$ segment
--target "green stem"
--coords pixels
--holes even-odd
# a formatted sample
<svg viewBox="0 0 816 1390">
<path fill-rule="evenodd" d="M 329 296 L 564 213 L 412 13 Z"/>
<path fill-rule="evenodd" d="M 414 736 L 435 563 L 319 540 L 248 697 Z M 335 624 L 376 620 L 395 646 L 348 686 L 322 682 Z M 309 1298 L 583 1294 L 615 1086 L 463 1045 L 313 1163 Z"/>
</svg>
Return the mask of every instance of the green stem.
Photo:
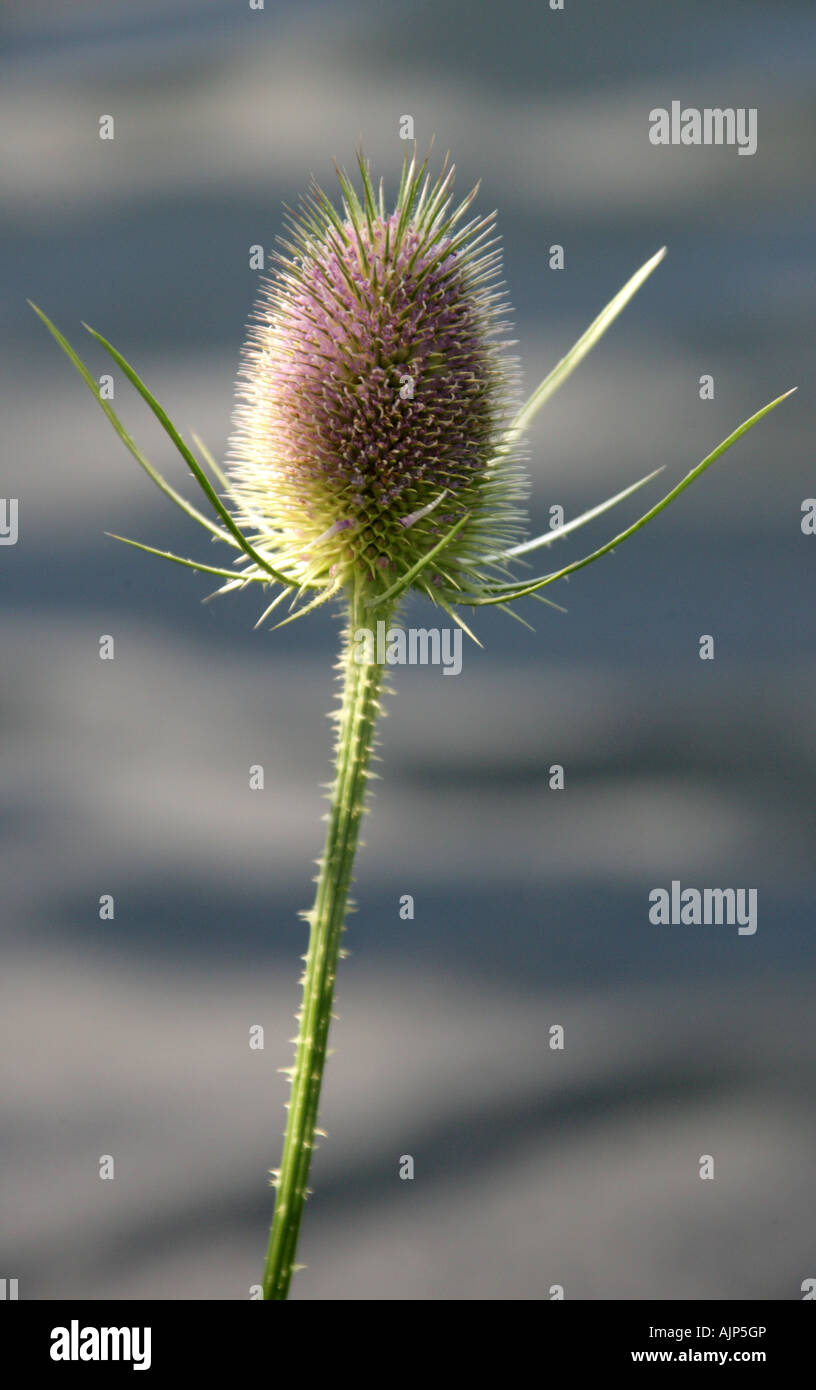
<svg viewBox="0 0 816 1390">
<path fill-rule="evenodd" d="M 364 608 L 360 596 L 352 598 L 339 667 L 344 676 L 335 752 L 335 772 L 324 852 L 321 859 L 314 908 L 305 916 L 311 927 L 302 983 L 303 989 L 295 1063 L 291 1071 L 291 1089 L 281 1167 L 276 1177 L 277 1194 L 263 1280 L 264 1300 L 286 1300 L 294 1266 L 297 1242 L 305 1201 L 332 1010 L 334 986 L 368 776 L 383 670 L 382 666 L 354 660 L 353 633 L 363 625 L 375 631 L 378 618 L 388 624 L 389 612 Z"/>
</svg>

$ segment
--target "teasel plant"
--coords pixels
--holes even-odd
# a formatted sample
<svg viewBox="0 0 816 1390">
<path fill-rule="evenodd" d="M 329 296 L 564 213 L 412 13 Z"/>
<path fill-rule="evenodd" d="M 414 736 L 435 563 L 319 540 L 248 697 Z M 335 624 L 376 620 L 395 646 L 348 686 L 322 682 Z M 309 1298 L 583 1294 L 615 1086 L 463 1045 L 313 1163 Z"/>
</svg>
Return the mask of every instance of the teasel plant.
<svg viewBox="0 0 816 1390">
<path fill-rule="evenodd" d="M 526 435 L 536 415 L 591 350 L 665 256 L 663 247 L 634 274 L 523 404 L 518 363 L 512 352 L 494 215 L 471 215 L 479 185 L 458 204 L 453 197 L 454 168 L 446 158 L 436 179 L 415 152 L 405 158 L 392 211 L 360 152 L 358 186 L 339 168 L 339 207 L 314 183 L 288 221 L 272 275 L 263 285 L 241 359 L 231 442 L 223 469 L 195 434 L 190 446 L 128 360 L 97 331 L 84 325 L 139 393 L 169 437 L 208 505 L 202 512 L 160 474 L 141 451 L 73 347 L 40 309 L 32 306 L 95 397 L 120 439 L 158 488 L 229 553 L 229 566 L 182 557 L 118 535 L 128 545 L 220 580 L 217 594 L 259 586 L 268 600 L 259 627 L 289 598 L 282 626 L 334 600 L 345 620 L 338 666 L 341 687 L 325 840 L 312 909 L 303 915 L 310 928 L 293 1062 L 282 1158 L 272 1177 L 276 1195 L 262 1288 L 265 1300 L 285 1300 L 289 1294 L 315 1141 L 335 984 L 382 691 L 383 669 L 355 643 L 355 633 L 393 623 L 409 594 L 419 593 L 477 640 L 463 615 L 491 605 L 518 619 L 515 604 L 526 597 L 550 602 L 542 591 L 607 555 L 652 521 L 788 394 L 780 396 L 749 417 L 637 520 L 585 556 L 538 575 L 527 573 L 530 557 L 592 521 L 656 478 L 659 468 L 555 529 L 525 540 Z"/>
</svg>

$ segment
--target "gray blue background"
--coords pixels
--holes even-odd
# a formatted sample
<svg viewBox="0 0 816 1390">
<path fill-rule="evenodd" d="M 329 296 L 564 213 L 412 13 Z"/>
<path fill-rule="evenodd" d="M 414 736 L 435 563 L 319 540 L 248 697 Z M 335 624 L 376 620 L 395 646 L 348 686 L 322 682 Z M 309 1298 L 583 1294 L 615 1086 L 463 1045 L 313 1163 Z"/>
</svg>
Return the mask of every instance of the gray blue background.
<svg viewBox="0 0 816 1390">
<path fill-rule="evenodd" d="M 460 676 L 400 669 L 381 734 L 382 768 L 360 858 L 323 1109 L 296 1299 L 545 1300 L 555 1284 L 571 1299 L 795 1299 L 816 1271 L 813 983 L 816 539 L 800 532 L 801 501 L 816 494 L 812 439 L 816 17 L 807 3 L 581 3 L 554 14 L 542 3 L 266 3 L 28 3 L 2 10 L 2 494 L 19 498 L 19 543 L 1 549 L 3 1023 L 0 1274 L 19 1279 L 20 1298 L 244 1299 L 259 1278 L 272 1202 L 266 1170 L 277 1163 L 299 971 L 328 767 L 337 617 L 324 613 L 276 633 L 252 631 L 262 600 L 252 594 L 202 604 L 210 581 L 115 545 L 105 530 L 213 560 L 205 539 L 141 475 L 24 301 L 38 301 L 101 373 L 106 363 L 79 325 L 88 320 L 129 356 L 179 424 L 224 453 L 240 346 L 257 287 L 247 248 L 273 241 L 311 173 L 333 188 L 332 156 L 350 165 L 359 140 L 392 193 L 403 153 L 398 118 L 412 113 L 419 143 L 453 151 L 462 192 L 482 178 L 481 208 L 498 208 L 525 387 L 531 390 L 628 276 L 664 242 L 669 256 L 531 431 L 531 524 L 542 530 L 555 503 L 570 516 L 663 463 L 672 483 L 760 405 L 794 384 L 801 390 L 642 535 L 559 590 L 566 616 L 528 603 L 534 634 L 498 614 L 481 614 Z M 651 147 L 647 113 L 671 104 L 757 107 L 759 151 Z M 684 885 L 757 887 L 760 929 L 651 926 L 647 893 L 678 878 Z M 157 465 L 182 487 L 184 470 L 139 399 L 117 378 L 116 408 Z M 637 498 L 559 547 L 566 562 L 639 513 Z M 248 767 L 264 764 L 266 790 L 249 792 Z M 566 270 L 548 270 L 550 244 L 565 246 Z M 115 661 L 98 660 L 99 635 L 115 636 Z M 548 790 L 551 764 L 564 764 L 566 790 Z M 115 921 L 97 918 L 102 893 L 115 895 Z M 714 374 L 715 400 L 699 401 L 700 374 Z M 702 633 L 715 636 L 716 660 L 698 660 Z M 115 115 L 115 141 L 97 139 L 103 113 Z M 101 1154 L 115 1156 L 115 1181 L 99 1181 Z M 715 1181 L 699 1180 L 700 1155 L 715 1156 Z M 415 1181 L 398 1179 L 400 1155 L 415 1157 Z M 265 1027 L 265 1050 L 249 1051 L 249 1026 Z M 553 1023 L 566 1028 L 564 1052 L 548 1048 Z M 414 921 L 398 916 L 403 893 L 415 896 Z M 408 621 L 437 621 L 419 602 Z"/>
</svg>

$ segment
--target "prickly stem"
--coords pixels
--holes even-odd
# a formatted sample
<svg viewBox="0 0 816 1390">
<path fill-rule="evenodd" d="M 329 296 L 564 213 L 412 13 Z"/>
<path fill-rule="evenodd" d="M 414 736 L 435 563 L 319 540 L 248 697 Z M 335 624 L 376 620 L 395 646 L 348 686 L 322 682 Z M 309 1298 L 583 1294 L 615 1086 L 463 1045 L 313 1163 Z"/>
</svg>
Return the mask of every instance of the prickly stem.
<svg viewBox="0 0 816 1390">
<path fill-rule="evenodd" d="M 263 1281 L 265 1300 L 286 1300 L 292 1276 L 316 1130 L 319 1103 L 331 1017 L 336 973 L 368 778 L 382 681 L 382 666 L 355 660 L 354 632 L 361 626 L 371 627 L 378 619 L 389 623 L 390 612 L 365 609 L 356 593 L 350 602 L 341 658 L 342 698 L 338 714 L 335 753 L 335 777 L 330 790 L 330 810 L 314 905 L 306 916 L 310 933 L 303 980 L 303 993 L 282 1160 L 275 1178 L 276 1200 Z"/>
</svg>

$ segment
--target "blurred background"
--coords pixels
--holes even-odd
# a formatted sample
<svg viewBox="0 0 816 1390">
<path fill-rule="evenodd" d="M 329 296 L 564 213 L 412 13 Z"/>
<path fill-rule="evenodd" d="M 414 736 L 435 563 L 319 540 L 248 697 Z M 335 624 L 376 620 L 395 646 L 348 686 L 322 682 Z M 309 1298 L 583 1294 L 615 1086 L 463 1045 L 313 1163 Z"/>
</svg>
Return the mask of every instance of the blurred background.
<svg viewBox="0 0 816 1390">
<path fill-rule="evenodd" d="M 124 351 L 181 427 L 225 452 L 240 345 L 258 285 L 248 248 L 272 248 L 311 173 L 332 190 L 332 157 L 350 165 L 359 140 L 393 195 L 403 153 L 399 117 L 412 114 L 419 146 L 453 151 L 462 193 L 481 177 L 480 208 L 498 208 L 525 385 L 530 391 L 631 273 L 664 242 L 669 256 L 535 425 L 530 441 L 531 525 L 543 530 L 555 504 L 569 517 L 663 463 L 662 480 L 555 551 L 566 563 L 634 518 L 753 411 L 793 384 L 801 389 L 647 531 L 557 591 L 567 615 L 527 602 L 535 632 L 483 611 L 457 680 L 432 667 L 396 671 L 342 969 L 317 1154 L 293 1297 L 308 1300 L 543 1300 L 559 1284 L 569 1299 L 796 1299 L 816 1268 L 813 982 L 816 540 L 801 533 L 801 502 L 812 495 L 816 15 L 805 0 L 546 5 L 510 0 L 495 8 L 448 0 L 274 3 L 254 12 L 242 0 L 7 1 L 2 12 L 2 495 L 19 499 L 18 544 L 1 548 L 3 1025 L 1 1274 L 18 1278 L 20 1298 L 246 1299 L 260 1275 L 272 1203 L 267 1170 L 278 1162 L 299 969 L 329 768 L 337 615 L 322 612 L 277 633 L 252 630 L 263 603 L 253 592 L 204 604 L 210 581 L 115 544 L 105 530 L 209 560 L 215 553 L 137 468 L 24 300 L 40 303 L 100 375 L 109 364 L 79 325 L 86 319 Z M 758 153 L 649 145 L 649 110 L 684 105 L 758 108 Z M 648 893 L 669 883 L 757 888 L 759 928 L 651 926 Z M 139 399 L 117 375 L 115 406 L 156 466 L 185 488 L 184 469 Z M 429 626 L 439 618 L 418 602 L 405 621 Z M 264 765 L 265 791 L 249 791 L 250 765 Z M 700 635 L 715 637 L 715 661 L 698 659 Z M 99 660 L 100 635 L 115 637 L 115 661 Z M 115 920 L 99 920 L 100 895 L 115 896 Z M 115 140 L 98 139 L 101 115 L 115 116 Z M 715 399 L 699 400 L 701 374 L 714 375 Z M 549 270 L 550 245 L 564 246 L 565 269 Z M 115 1180 L 99 1180 L 100 1156 L 114 1156 Z M 714 1156 L 715 1180 L 700 1181 L 700 1156 Z M 552 765 L 564 765 L 565 790 L 549 790 Z M 414 1157 L 414 1181 L 399 1179 L 401 1155 Z M 414 896 L 414 920 L 399 917 L 402 894 Z M 562 1052 L 549 1047 L 552 1026 L 566 1030 Z"/>
</svg>

